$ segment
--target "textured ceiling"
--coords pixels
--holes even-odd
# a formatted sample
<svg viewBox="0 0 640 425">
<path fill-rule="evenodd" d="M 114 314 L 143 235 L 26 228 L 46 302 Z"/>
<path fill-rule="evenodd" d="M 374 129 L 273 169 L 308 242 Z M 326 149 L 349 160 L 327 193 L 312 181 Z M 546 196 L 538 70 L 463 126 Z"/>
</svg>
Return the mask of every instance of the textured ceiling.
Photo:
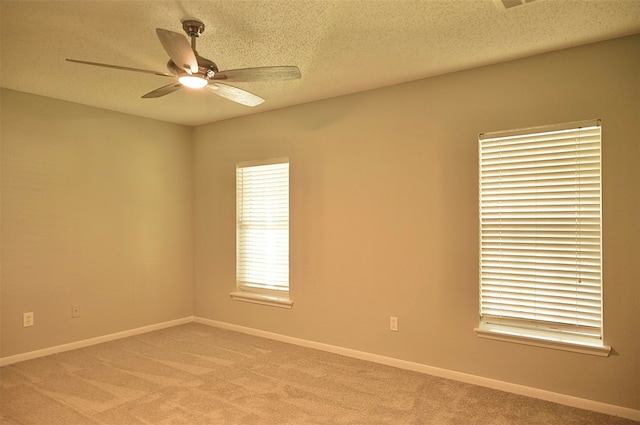
<svg viewBox="0 0 640 425">
<path fill-rule="evenodd" d="M 539 0 L 505 10 L 497 7 L 493 0 L 403 1 L 346 0 L 128 1 L 24 1 L 0 0 L 1 31 L 0 83 L 2 87 L 180 124 L 196 125 L 380 87 L 640 32 L 640 0 Z M 181 20 L 195 18 L 205 22 L 206 30 L 198 40 L 198 54 L 216 62 L 220 70 L 275 65 L 297 65 L 302 73 L 302 80 L 262 83 L 238 83 L 234 85 L 264 97 L 266 102 L 254 108 L 239 105 L 205 91 L 184 90 L 156 99 L 140 99 L 141 95 L 173 81 L 167 77 L 68 63 L 65 57 L 166 72 L 167 56 L 155 34 L 155 27 L 182 33 Z"/>
</svg>

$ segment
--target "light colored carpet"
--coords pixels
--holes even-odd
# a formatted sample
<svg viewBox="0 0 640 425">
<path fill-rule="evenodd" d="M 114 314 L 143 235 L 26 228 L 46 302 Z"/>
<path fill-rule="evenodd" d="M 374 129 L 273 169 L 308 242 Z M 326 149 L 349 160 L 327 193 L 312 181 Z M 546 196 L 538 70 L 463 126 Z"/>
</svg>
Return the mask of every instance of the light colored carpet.
<svg viewBox="0 0 640 425">
<path fill-rule="evenodd" d="M 19 363 L 0 368 L 0 424 L 70 425 L 109 424 L 205 424 L 209 425 L 348 424 L 458 424 L 471 425 L 568 424 L 631 425 L 637 422 L 417 373 L 235 332 L 192 323 Z"/>
</svg>

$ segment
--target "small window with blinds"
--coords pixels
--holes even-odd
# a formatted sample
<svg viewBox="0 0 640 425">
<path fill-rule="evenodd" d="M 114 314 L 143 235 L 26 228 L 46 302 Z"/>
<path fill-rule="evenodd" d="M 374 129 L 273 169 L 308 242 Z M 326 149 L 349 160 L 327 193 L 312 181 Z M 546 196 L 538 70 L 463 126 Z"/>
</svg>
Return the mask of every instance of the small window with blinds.
<svg viewBox="0 0 640 425">
<path fill-rule="evenodd" d="M 605 356 L 611 348 L 603 346 L 602 323 L 601 199 L 601 129 L 600 120 L 513 131 L 481 134 L 479 138 L 480 187 L 480 326 L 476 330 L 480 336 L 544 346 L 550 346 Z"/>
<path fill-rule="evenodd" d="M 288 297 L 289 287 L 289 163 L 287 158 L 268 161 L 240 163 L 236 169 L 236 268 L 237 290 L 231 294 L 233 299 L 290 308 L 292 304 Z"/>
</svg>

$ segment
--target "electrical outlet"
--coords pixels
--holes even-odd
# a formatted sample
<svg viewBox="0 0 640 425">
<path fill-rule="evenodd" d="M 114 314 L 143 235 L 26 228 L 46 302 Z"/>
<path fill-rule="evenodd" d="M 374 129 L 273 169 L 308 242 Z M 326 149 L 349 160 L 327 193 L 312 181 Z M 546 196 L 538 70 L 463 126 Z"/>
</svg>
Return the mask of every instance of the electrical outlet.
<svg viewBox="0 0 640 425">
<path fill-rule="evenodd" d="M 72 308 L 72 318 L 75 318 L 80 317 L 80 305 L 73 305 Z"/>
<path fill-rule="evenodd" d="M 398 331 L 398 318 L 396 317 L 391 316 L 390 318 L 390 322 L 389 329 L 392 331 Z"/>
<path fill-rule="evenodd" d="M 34 313 L 32 312 L 25 312 L 27 313 L 23 313 L 23 327 L 29 327 L 34 326 Z"/>
</svg>

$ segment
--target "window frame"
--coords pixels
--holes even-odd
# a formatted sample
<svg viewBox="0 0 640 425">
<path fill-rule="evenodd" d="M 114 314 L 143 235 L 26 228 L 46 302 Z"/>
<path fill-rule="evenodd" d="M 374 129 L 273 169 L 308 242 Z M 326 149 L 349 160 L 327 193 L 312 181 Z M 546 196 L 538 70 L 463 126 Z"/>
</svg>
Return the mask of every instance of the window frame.
<svg viewBox="0 0 640 425">
<path fill-rule="evenodd" d="M 513 130 L 479 134 L 478 138 L 479 160 L 479 214 L 480 224 L 479 233 L 480 237 L 479 264 L 479 288 L 480 292 L 479 303 L 479 325 L 474 330 L 479 337 L 557 349 L 601 356 L 608 356 L 612 348 L 604 344 L 603 306 L 602 257 L 602 166 L 602 135 L 601 120 L 583 121 Z M 503 204 L 505 209 L 511 208 L 516 210 L 511 206 L 515 199 L 514 195 L 502 195 L 502 185 L 499 191 L 500 195 L 490 195 L 483 198 L 483 189 L 488 191 L 490 178 L 484 177 L 483 172 L 485 166 L 490 170 L 491 157 L 483 152 L 483 143 L 499 142 L 521 138 L 530 145 L 522 145 L 529 149 L 534 146 L 537 153 L 537 142 L 532 140 L 539 137 L 556 143 L 550 149 L 555 149 L 563 143 L 557 141 L 562 137 L 551 137 L 550 134 L 575 131 L 579 133 L 582 129 L 599 127 L 598 132 L 597 146 L 598 172 L 597 176 L 598 182 L 597 191 L 599 205 L 597 226 L 599 226 L 598 268 L 600 275 L 598 290 L 599 290 L 599 329 L 599 335 L 588 335 L 583 332 L 572 332 L 569 326 L 529 317 L 525 318 L 524 307 L 522 311 L 517 310 L 517 304 L 523 301 L 527 295 L 517 295 L 508 294 L 507 298 L 512 298 L 516 301 L 506 301 L 508 308 L 516 308 L 515 313 L 502 313 L 493 311 L 483 315 L 483 313 L 492 310 L 488 307 L 491 303 L 482 299 L 493 291 L 503 291 L 502 283 L 494 283 L 495 280 L 505 279 L 510 272 L 499 271 L 494 273 L 502 274 L 502 277 L 490 279 L 485 277 L 483 266 L 483 260 L 489 264 L 492 254 L 488 253 L 490 249 L 484 247 L 483 242 L 489 234 L 489 230 L 485 235 L 485 227 L 483 223 L 483 218 L 491 217 L 494 221 L 496 216 L 503 217 Z M 506 164 L 511 160 L 506 157 L 513 154 L 500 144 L 499 148 L 492 147 L 499 156 L 498 166 L 492 168 L 499 172 L 500 185 L 505 184 L 512 184 L 521 177 L 507 177 L 505 181 L 502 172 L 506 170 L 505 176 L 511 173 L 505 167 L 509 166 L 514 167 L 513 163 Z M 538 197 L 538 176 L 530 179 L 535 184 L 528 183 L 526 188 L 531 191 L 524 194 L 534 197 L 532 201 L 526 201 L 531 203 L 531 210 L 525 211 L 534 215 L 535 203 L 541 201 Z M 526 166 L 538 170 L 547 158 L 544 154 L 531 155 L 527 153 L 527 157 L 534 157 L 534 159 L 528 158 Z M 516 243 L 509 241 L 506 245 L 521 244 L 526 237 L 517 235 L 523 230 L 516 230 L 514 235 L 513 226 L 522 226 L 511 222 L 509 232 L 508 239 L 515 239 Z M 482 209 L 491 210 L 484 205 L 489 203 L 487 199 L 492 201 L 499 200 L 500 206 L 500 212 L 491 214 Z M 497 227 L 499 233 L 501 249 L 500 256 L 502 256 L 502 242 L 506 232 L 503 228 L 502 219 L 500 219 L 500 224 L 486 227 Z M 529 226 L 536 231 L 535 242 L 532 249 L 528 245 L 526 250 L 537 251 L 537 232 L 541 225 L 535 217 L 535 224 Z M 535 256 L 531 268 L 538 270 L 551 270 L 544 268 Z M 580 201 L 582 194 L 574 196 L 579 200 L 570 205 L 576 209 L 580 210 Z M 558 302 L 558 293 L 550 296 L 552 305 Z M 514 253 L 512 246 L 506 248 L 507 262 L 509 255 Z M 573 158 L 579 165 L 581 158 L 581 153 L 576 153 Z M 575 256 L 579 257 L 582 248 L 578 248 L 576 241 Z M 559 253 L 544 258 L 557 260 Z M 511 265 L 506 265 L 507 269 L 521 271 Z M 539 284 L 526 283 L 529 289 Z M 576 167 L 576 175 L 581 172 L 580 165 Z M 582 280 L 573 285 L 579 288 L 582 284 Z M 490 286 L 496 287 L 500 289 L 483 289 Z M 584 177 L 581 173 L 576 185 L 580 184 L 579 179 Z M 513 282 L 508 282 L 504 288 L 508 287 Z M 558 208 L 556 204 L 548 208 Z M 535 309 L 539 308 L 537 305 L 538 301 L 534 301 L 536 304 Z M 505 164 L 503 165 L 503 154 L 505 158 Z M 581 151 L 576 146 L 576 152 Z M 576 265 L 576 268 L 581 268 L 581 265 Z M 520 192 L 516 197 L 521 197 Z M 524 205 L 526 209 L 530 205 Z M 581 219 L 575 219 L 577 223 Z M 539 232 L 545 233 L 544 229 Z M 580 143 L 578 138 L 576 144 Z M 579 302 L 575 301 L 577 307 Z M 504 308 L 499 306 L 498 310 Z M 516 292 L 521 292 L 518 288 Z M 534 295 L 537 300 L 538 295 Z M 521 153 L 517 151 L 516 155 Z M 531 274 L 535 276 L 536 272 Z M 499 303 L 503 302 L 502 298 Z M 520 204 L 517 208 L 521 208 Z"/>
<path fill-rule="evenodd" d="M 236 253 L 236 275 L 235 290 L 229 294 L 233 300 L 289 309 L 293 307 L 293 301 L 290 297 L 289 256 L 289 228 L 290 162 L 288 157 L 281 157 L 263 160 L 245 161 L 236 163 Z M 240 281 L 239 270 L 243 261 L 240 250 L 241 243 L 240 239 L 241 213 L 244 203 L 242 197 L 244 192 L 241 192 L 240 175 L 240 170 L 248 168 L 274 165 L 279 164 L 287 164 L 287 209 L 286 213 L 287 217 L 286 227 L 287 237 L 287 252 L 286 257 L 287 268 L 286 287 L 281 285 L 273 285 Z"/>
</svg>

